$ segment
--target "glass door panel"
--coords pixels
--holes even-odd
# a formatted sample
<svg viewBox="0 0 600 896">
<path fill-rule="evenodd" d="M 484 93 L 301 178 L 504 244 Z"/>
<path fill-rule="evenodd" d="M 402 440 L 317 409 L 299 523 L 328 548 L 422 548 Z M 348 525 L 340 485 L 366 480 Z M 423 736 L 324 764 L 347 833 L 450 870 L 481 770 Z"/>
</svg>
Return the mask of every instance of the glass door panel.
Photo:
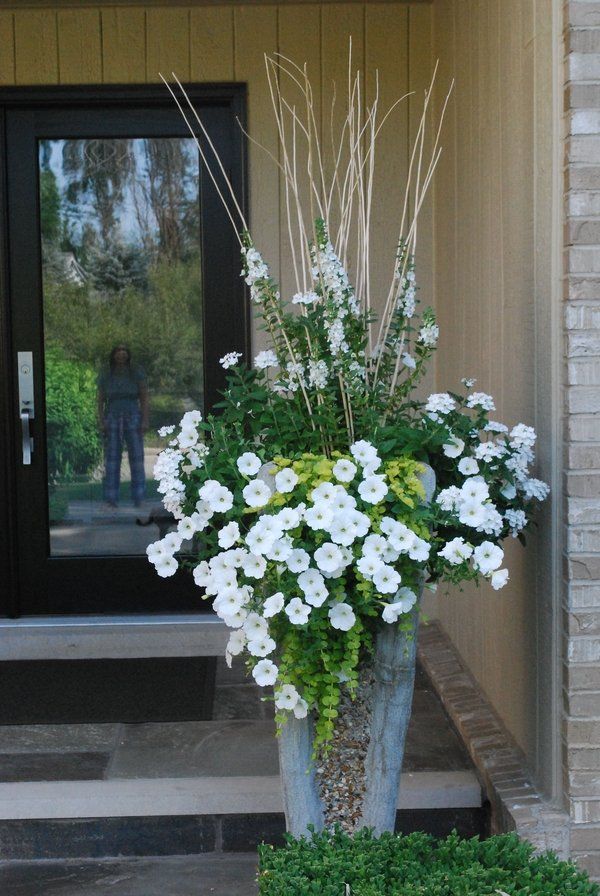
<svg viewBox="0 0 600 896">
<path fill-rule="evenodd" d="M 166 138 L 40 140 L 38 151 L 42 261 L 46 423 L 50 556 L 119 555 L 143 554 L 148 543 L 156 538 L 155 525 L 141 525 L 161 512 L 161 502 L 154 485 L 153 468 L 160 446 L 157 429 L 177 422 L 186 409 L 204 407 L 199 172 L 198 150 L 192 138 Z"/>
</svg>

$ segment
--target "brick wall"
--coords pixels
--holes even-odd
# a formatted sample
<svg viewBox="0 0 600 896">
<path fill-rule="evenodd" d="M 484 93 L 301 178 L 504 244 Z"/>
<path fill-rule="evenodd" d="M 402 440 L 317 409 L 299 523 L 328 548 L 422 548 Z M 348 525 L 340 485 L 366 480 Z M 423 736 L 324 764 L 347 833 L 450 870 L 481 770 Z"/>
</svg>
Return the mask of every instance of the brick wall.
<svg viewBox="0 0 600 896">
<path fill-rule="evenodd" d="M 565 543 L 564 661 L 563 756 L 564 786 L 571 816 L 571 855 L 596 878 L 600 878 L 600 2 L 573 0 L 565 5 L 565 191 L 565 273 L 564 291 L 566 439 L 564 457 L 567 529 Z"/>
</svg>

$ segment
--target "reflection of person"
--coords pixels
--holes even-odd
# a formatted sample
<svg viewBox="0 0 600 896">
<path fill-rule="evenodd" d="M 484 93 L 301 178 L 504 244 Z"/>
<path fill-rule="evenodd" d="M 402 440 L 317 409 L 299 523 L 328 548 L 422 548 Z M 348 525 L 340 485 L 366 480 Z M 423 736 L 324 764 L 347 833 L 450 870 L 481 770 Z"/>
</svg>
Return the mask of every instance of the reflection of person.
<svg viewBox="0 0 600 896">
<path fill-rule="evenodd" d="M 121 461 L 124 442 L 127 448 L 131 477 L 131 494 L 134 504 L 138 507 L 144 497 L 145 489 L 144 455 L 143 434 L 148 430 L 148 392 L 145 374 L 142 368 L 132 365 L 130 351 L 125 345 L 117 345 L 111 350 L 108 368 L 101 372 L 98 378 L 98 414 L 101 427 L 104 433 L 105 455 L 104 500 L 113 507 L 118 505 Z"/>
</svg>

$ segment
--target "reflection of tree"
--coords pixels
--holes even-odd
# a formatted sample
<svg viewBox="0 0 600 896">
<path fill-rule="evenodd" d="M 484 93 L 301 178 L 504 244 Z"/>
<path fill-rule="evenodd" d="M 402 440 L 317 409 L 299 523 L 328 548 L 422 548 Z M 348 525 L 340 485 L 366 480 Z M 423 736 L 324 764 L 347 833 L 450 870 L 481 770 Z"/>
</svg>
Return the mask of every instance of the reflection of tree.
<svg viewBox="0 0 600 896">
<path fill-rule="evenodd" d="M 112 347 L 121 341 L 130 345 L 135 361 L 146 369 L 151 392 L 202 401 L 202 352 L 197 151 L 190 140 L 168 138 L 140 140 L 64 140 L 58 151 L 48 142 L 42 142 L 40 188 L 44 275 L 44 321 L 47 346 L 59 348 L 65 358 L 98 366 L 105 364 Z"/>
</svg>

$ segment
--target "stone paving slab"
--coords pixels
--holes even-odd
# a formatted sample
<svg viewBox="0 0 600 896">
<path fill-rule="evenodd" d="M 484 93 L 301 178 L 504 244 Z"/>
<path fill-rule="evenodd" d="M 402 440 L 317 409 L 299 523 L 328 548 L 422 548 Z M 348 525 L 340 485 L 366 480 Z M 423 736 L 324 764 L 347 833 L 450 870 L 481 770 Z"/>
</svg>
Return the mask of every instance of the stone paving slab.
<svg viewBox="0 0 600 896">
<path fill-rule="evenodd" d="M 256 882 L 256 853 L 234 855 L 228 854 L 94 860 L 90 861 L 65 860 L 42 862 L 0 862 L 0 892 L 5 896 L 98 896 L 210 896 L 254 896 L 257 892 Z"/>
</svg>

